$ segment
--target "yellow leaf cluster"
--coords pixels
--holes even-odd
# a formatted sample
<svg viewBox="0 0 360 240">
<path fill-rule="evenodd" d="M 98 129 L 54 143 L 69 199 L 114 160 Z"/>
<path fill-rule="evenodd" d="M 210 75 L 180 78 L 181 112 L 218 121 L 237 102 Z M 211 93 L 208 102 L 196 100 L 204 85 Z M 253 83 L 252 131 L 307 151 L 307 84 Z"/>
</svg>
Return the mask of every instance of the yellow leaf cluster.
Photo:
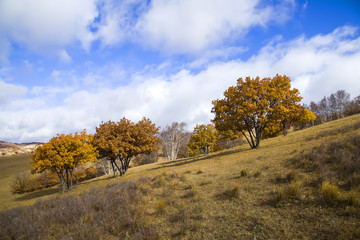
<svg viewBox="0 0 360 240">
<path fill-rule="evenodd" d="M 97 161 L 97 152 L 93 145 L 91 144 L 93 137 L 92 135 L 88 135 L 85 130 L 78 134 L 79 133 L 64 135 L 66 134 L 60 134 L 53 138 L 47 143 L 43 144 L 36 149 L 32 158 L 31 164 L 33 168 L 31 172 L 34 173 L 40 173 L 48 170 L 52 172 L 57 174 L 63 182 L 65 177 L 65 173 L 72 173 L 73 169 L 77 167 L 77 166 L 86 162 L 93 162 Z"/>
</svg>

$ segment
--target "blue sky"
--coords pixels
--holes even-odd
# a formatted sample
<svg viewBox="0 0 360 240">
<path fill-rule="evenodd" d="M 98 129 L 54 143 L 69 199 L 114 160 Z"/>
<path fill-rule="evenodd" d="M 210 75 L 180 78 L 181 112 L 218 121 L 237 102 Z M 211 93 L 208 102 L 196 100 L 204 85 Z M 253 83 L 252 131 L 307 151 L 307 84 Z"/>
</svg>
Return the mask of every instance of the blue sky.
<svg viewBox="0 0 360 240">
<path fill-rule="evenodd" d="M 318 100 L 342 88 L 350 93 L 352 98 L 360 95 L 360 3 L 356 0 L 311 0 L 262 1 L 258 0 L 158 0 L 151 1 L 131 0 L 118 1 L 114 0 L 54 0 L 50 1 L 36 0 L 0 0 L 0 140 L 15 142 L 46 141 L 58 133 L 69 133 L 86 129 L 92 134 L 101 121 L 118 120 L 124 116 L 134 121 L 146 116 L 162 127 L 175 121 L 187 123 L 188 129 L 192 130 L 196 123 L 209 123 L 213 116 L 210 112 L 212 100 L 222 97 L 224 90 L 235 84 L 238 77 L 274 77 L 277 73 L 288 75 L 292 80 L 292 85 L 300 90 L 304 103 Z"/>
</svg>

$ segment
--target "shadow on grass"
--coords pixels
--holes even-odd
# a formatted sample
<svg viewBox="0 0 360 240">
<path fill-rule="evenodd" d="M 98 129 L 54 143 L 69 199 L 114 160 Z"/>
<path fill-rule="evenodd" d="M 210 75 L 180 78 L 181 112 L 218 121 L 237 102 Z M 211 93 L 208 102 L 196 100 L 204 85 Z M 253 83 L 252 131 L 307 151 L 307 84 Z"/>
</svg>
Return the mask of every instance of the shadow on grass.
<svg viewBox="0 0 360 240">
<path fill-rule="evenodd" d="M 50 188 L 33 192 L 27 193 L 24 194 L 16 198 L 15 197 L 15 201 L 22 201 L 29 200 L 37 198 L 40 198 L 46 196 L 50 196 L 61 192 L 61 186 L 57 186 Z"/>
<path fill-rule="evenodd" d="M 23 194 L 18 197 L 15 198 L 15 201 L 21 201 L 34 199 L 43 197 L 47 196 L 51 196 L 56 194 L 58 193 L 62 193 L 62 189 L 61 185 L 57 185 L 59 186 L 54 186 L 50 188 L 40 190 L 28 193 Z M 93 182 L 99 182 L 101 181 L 115 179 L 112 177 L 108 177 L 106 178 L 94 179 L 90 179 L 90 182 L 89 180 L 77 183 L 73 185 L 73 188 L 75 188 L 79 186 Z M 68 190 L 65 192 L 72 191 L 72 189 L 71 189 L 69 190 Z"/>
<path fill-rule="evenodd" d="M 206 155 L 196 156 L 189 159 L 186 159 L 171 161 L 161 163 L 160 166 L 150 169 L 153 170 L 162 169 L 164 168 L 180 166 L 189 164 L 200 161 L 204 161 L 215 157 L 220 157 L 230 155 L 235 153 L 247 151 L 252 150 L 250 149 L 234 149 L 232 150 L 224 151 L 216 153 L 214 153 L 210 155 Z"/>
</svg>

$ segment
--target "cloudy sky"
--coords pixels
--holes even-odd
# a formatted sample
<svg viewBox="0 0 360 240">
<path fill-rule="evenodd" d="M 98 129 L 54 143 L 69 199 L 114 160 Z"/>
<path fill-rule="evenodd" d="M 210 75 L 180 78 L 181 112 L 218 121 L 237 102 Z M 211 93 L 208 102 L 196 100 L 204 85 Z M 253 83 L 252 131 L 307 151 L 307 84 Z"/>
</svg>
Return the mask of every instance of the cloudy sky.
<svg viewBox="0 0 360 240">
<path fill-rule="evenodd" d="M 210 112 L 212 106 L 211 101 L 222 97 L 224 91 L 240 77 L 273 77 L 276 73 L 288 75 L 292 80 L 292 85 L 300 90 L 304 103 L 318 100 L 340 89 L 344 89 L 351 94 L 351 98 L 360 95 L 360 3 L 356 0 L 274 0 L 270 1 L 252 0 L 48 0 L 0 0 L 0 140 L 15 142 L 46 141 L 58 133 L 69 133 L 86 129 L 92 134 L 101 121 L 117 121 L 124 116 L 134 121 L 146 116 L 161 127 L 175 121 L 187 123 L 190 131 L 196 123 L 209 123 L 213 116 Z"/>
</svg>

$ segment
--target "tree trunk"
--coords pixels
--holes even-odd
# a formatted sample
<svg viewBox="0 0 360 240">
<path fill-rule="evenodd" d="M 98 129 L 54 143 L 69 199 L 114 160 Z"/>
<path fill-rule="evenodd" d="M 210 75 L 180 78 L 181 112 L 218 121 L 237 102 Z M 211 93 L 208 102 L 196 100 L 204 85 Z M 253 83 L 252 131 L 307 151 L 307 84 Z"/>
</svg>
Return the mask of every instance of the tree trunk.
<svg viewBox="0 0 360 240">
<path fill-rule="evenodd" d="M 72 189 L 73 185 L 73 170 L 70 170 L 70 189 Z"/>
<path fill-rule="evenodd" d="M 114 165 L 114 161 L 113 160 L 109 161 L 111 162 L 111 164 L 113 171 L 114 176 L 112 177 L 116 177 L 116 173 Z"/>
<path fill-rule="evenodd" d="M 120 176 L 124 175 L 123 174 L 123 162 L 120 158 L 121 168 L 117 165 L 116 161 L 114 161 L 114 163 L 119 172 Z"/>
<path fill-rule="evenodd" d="M 68 190 L 70 187 L 69 181 L 69 177 L 68 170 L 66 170 L 66 185 Z"/>
<path fill-rule="evenodd" d="M 287 124 L 283 122 L 281 123 L 283 131 L 283 136 L 286 136 L 287 134 L 286 125 Z"/>
<path fill-rule="evenodd" d="M 64 177 L 62 173 L 57 173 L 58 176 L 61 182 L 62 186 L 62 192 L 65 192 L 66 188 L 66 185 Z"/>
</svg>

